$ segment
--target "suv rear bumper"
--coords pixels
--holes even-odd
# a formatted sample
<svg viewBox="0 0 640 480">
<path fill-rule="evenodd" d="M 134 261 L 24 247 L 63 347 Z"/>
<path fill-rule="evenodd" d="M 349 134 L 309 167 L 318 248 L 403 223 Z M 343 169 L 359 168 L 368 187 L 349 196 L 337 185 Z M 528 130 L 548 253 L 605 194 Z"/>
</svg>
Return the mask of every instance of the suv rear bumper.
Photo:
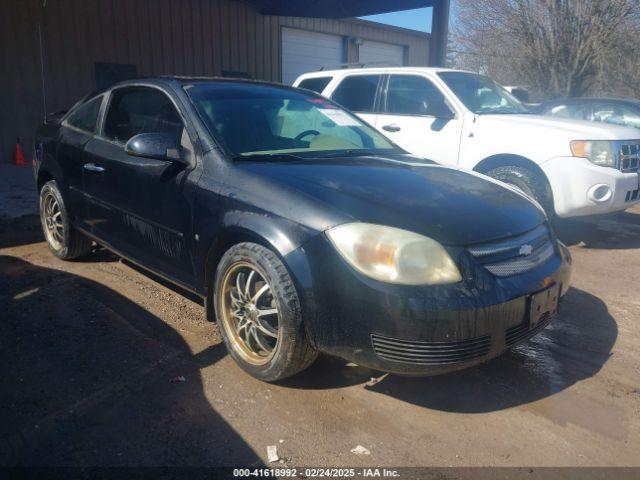
<svg viewBox="0 0 640 480">
<path fill-rule="evenodd" d="M 614 168 L 598 166 L 583 158 L 573 157 L 556 157 L 540 165 L 547 177 L 552 189 L 556 214 L 560 217 L 570 217 L 602 214 L 624 210 L 640 201 L 639 183 L 638 172 L 624 173 Z M 598 199 L 597 193 L 609 192 Z M 600 192 L 596 191 L 601 186 Z"/>
</svg>

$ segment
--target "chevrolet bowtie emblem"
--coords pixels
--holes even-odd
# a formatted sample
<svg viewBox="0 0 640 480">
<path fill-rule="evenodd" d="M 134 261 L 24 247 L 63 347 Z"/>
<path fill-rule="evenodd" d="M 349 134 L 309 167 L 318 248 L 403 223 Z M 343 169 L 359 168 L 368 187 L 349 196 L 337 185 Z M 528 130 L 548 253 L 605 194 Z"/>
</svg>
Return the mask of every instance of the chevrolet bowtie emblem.
<svg viewBox="0 0 640 480">
<path fill-rule="evenodd" d="M 533 251 L 533 247 L 529 244 L 524 244 L 526 245 L 522 245 L 519 250 L 519 254 L 522 256 L 526 256 L 530 255 Z"/>
</svg>

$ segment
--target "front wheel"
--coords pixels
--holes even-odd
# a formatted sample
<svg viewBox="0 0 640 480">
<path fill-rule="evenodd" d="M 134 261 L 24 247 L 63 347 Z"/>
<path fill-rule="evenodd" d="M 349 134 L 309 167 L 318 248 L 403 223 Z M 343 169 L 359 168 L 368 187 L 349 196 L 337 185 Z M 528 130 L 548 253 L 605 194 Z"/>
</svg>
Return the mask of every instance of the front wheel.
<svg viewBox="0 0 640 480">
<path fill-rule="evenodd" d="M 317 353 L 307 338 L 301 315 L 300 303 L 295 287 L 285 266 L 273 252 L 255 243 L 240 243 L 229 249 L 222 258 L 217 269 L 214 288 L 214 306 L 222 337 L 230 354 L 240 367 L 256 378 L 266 381 L 276 381 L 292 375 L 306 368 L 315 360 Z"/>
<path fill-rule="evenodd" d="M 545 211 L 549 219 L 554 219 L 555 213 L 551 189 L 547 181 L 538 173 L 524 167 L 516 166 L 501 166 L 488 171 L 486 175 L 518 188 L 524 193 L 538 202 Z"/>
<path fill-rule="evenodd" d="M 69 260 L 81 257 L 86 255 L 91 251 L 92 245 L 92 241 L 71 226 L 68 210 L 67 210 L 56 182 L 52 180 L 44 184 L 40 192 L 40 199 L 39 201 L 41 222 L 44 234 L 49 248 L 54 255 L 64 260 Z"/>
</svg>

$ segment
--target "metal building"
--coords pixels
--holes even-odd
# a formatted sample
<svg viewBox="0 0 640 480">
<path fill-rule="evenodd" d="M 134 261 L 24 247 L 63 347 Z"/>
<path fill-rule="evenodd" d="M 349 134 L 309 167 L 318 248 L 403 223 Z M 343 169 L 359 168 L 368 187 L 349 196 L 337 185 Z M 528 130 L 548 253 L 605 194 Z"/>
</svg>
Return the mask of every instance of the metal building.
<svg viewBox="0 0 640 480">
<path fill-rule="evenodd" d="M 46 114 L 67 109 L 84 94 L 118 80 L 140 76 L 166 74 L 246 77 L 291 83 L 299 74 L 325 66 L 359 62 L 410 65 L 440 64 L 443 60 L 450 0 L 183 0 L 1 0 L 0 5 L 0 64 L 4 70 L 0 78 L 0 163 L 10 160 L 17 136 L 22 137 L 26 154 L 30 157 L 33 132 Z M 353 17 L 434 5 L 432 35 L 360 20 Z"/>
</svg>

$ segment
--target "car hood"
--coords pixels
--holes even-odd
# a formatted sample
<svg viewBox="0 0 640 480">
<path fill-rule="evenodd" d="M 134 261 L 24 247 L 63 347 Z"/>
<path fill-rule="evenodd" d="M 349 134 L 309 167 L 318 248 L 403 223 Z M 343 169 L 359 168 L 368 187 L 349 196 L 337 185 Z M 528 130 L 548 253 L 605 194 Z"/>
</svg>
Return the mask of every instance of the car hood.
<svg viewBox="0 0 640 480">
<path fill-rule="evenodd" d="M 630 127 L 579 120 L 559 118 L 532 114 L 514 115 L 508 114 L 500 115 L 484 114 L 477 117 L 482 124 L 490 124 L 496 128 L 512 128 L 517 125 L 521 126 L 530 133 L 530 129 L 552 129 L 555 134 L 564 132 L 570 140 L 580 139 L 585 140 L 633 140 L 640 137 L 638 130 Z"/>
<path fill-rule="evenodd" d="M 348 221 L 360 221 L 402 228 L 426 235 L 446 245 L 465 245 L 493 240 L 523 233 L 545 221 L 545 215 L 522 194 L 482 175 L 432 164 L 404 155 L 402 160 L 391 158 L 370 157 L 312 160 L 285 163 L 265 162 L 240 162 L 237 166 L 301 193 L 307 199 L 311 196 L 315 202 L 330 208 Z"/>
</svg>

